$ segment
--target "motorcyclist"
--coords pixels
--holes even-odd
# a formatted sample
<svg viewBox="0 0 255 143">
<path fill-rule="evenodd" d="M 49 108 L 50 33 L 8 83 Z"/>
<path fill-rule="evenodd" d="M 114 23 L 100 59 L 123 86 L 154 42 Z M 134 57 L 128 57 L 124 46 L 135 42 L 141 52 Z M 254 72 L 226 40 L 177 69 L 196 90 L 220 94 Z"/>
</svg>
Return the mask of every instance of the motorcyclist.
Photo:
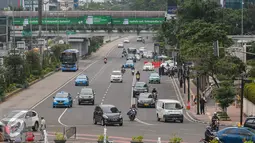
<svg viewBox="0 0 255 143">
<path fill-rule="evenodd" d="M 153 88 L 152 92 L 153 96 L 154 96 L 156 97 L 152 97 L 157 100 L 157 96 L 158 92 L 157 92 L 156 88 Z"/>
<path fill-rule="evenodd" d="M 131 68 L 132 75 L 134 75 L 135 69 L 136 68 L 132 67 Z"/>
<path fill-rule="evenodd" d="M 138 71 L 137 70 L 136 75 L 137 80 L 139 78 L 140 80 L 140 72 Z"/>
<path fill-rule="evenodd" d="M 130 111 L 134 109 L 135 110 L 135 114 L 137 114 L 137 109 L 136 104 L 132 104 L 129 110 L 128 114 L 129 116 Z"/>
<path fill-rule="evenodd" d="M 124 64 L 123 66 L 122 64 L 121 69 L 125 68 Z"/>
<path fill-rule="evenodd" d="M 218 117 L 216 112 L 214 112 L 214 113 L 211 120 L 211 124 L 214 129 L 214 127 L 218 127 L 217 122 L 218 120 L 219 122 L 219 117 Z M 215 128 L 215 129 L 216 129 L 217 128 Z"/>
<path fill-rule="evenodd" d="M 105 56 L 104 60 L 105 64 L 107 62 L 107 58 Z"/>
<path fill-rule="evenodd" d="M 205 141 L 209 142 L 214 139 L 214 135 L 210 126 L 207 126 L 205 133 Z"/>
</svg>

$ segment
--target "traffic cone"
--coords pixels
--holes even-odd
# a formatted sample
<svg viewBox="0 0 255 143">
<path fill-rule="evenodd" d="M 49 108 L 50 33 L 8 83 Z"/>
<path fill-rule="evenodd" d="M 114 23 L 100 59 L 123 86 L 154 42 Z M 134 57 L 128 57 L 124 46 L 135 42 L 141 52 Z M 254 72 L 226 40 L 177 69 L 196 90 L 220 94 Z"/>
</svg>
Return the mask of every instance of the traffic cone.
<svg viewBox="0 0 255 143">
<path fill-rule="evenodd" d="M 186 107 L 187 110 L 190 110 L 190 103 L 189 101 Z"/>
</svg>

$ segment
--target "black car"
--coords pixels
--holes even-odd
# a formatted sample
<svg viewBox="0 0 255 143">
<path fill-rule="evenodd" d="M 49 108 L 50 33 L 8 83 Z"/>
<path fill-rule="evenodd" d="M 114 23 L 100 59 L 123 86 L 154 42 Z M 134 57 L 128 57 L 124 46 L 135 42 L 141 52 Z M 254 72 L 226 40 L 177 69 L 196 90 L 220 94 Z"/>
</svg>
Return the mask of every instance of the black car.
<svg viewBox="0 0 255 143">
<path fill-rule="evenodd" d="M 255 129 L 255 117 L 247 117 L 247 118 L 244 123 L 244 127 L 248 127 L 254 129 Z"/>
<path fill-rule="evenodd" d="M 147 84 L 148 83 L 142 82 L 136 82 L 133 88 L 133 97 L 137 97 L 137 95 L 141 94 L 139 93 L 149 92 L 149 88 Z"/>
<path fill-rule="evenodd" d="M 155 104 L 156 102 L 154 98 L 153 97 L 152 93 L 140 93 L 140 94 L 137 101 L 137 107 L 154 107 L 155 109 Z"/>
<path fill-rule="evenodd" d="M 114 105 L 110 105 L 102 104 L 104 105 L 99 105 L 95 107 L 93 118 L 93 120 L 94 124 L 101 123 L 102 126 L 107 125 L 113 125 L 118 124 L 120 126 L 124 125 L 123 124 L 123 119 L 121 114 L 121 110 L 120 112 Z"/>
<path fill-rule="evenodd" d="M 84 103 L 89 104 L 87 103 L 91 103 L 93 106 L 95 102 L 95 93 L 93 89 L 91 88 L 82 88 L 80 93 L 78 93 L 79 97 L 78 95 L 78 104 L 80 105 Z"/>
</svg>

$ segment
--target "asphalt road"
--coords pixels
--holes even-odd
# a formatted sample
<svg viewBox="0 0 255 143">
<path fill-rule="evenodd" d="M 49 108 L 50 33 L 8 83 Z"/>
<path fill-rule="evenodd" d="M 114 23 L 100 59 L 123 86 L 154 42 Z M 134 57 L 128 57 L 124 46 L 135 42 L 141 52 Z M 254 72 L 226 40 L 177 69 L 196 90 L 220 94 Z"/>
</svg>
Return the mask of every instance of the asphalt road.
<svg viewBox="0 0 255 143">
<path fill-rule="evenodd" d="M 162 140 L 167 141 L 174 135 L 182 137 L 184 142 L 193 143 L 197 143 L 203 136 L 205 128 L 205 125 L 192 122 L 187 118 L 185 118 L 184 123 L 170 123 L 158 122 L 156 118 L 156 110 L 148 108 L 138 108 L 138 115 L 136 121 L 130 122 L 126 114 L 131 104 L 135 101 L 132 97 L 132 85 L 134 81 L 134 78 L 128 69 L 124 75 L 123 83 L 110 83 L 110 75 L 113 70 L 120 70 L 121 65 L 125 63 L 125 59 L 121 57 L 122 49 L 116 47 L 108 54 L 108 63 L 104 65 L 103 60 L 104 59 L 96 61 L 92 60 L 85 62 L 81 61 L 80 65 L 80 70 L 90 78 L 90 87 L 94 89 L 96 94 L 95 104 L 112 104 L 119 108 L 122 112 L 124 120 L 124 123 L 122 127 L 116 126 L 107 126 L 107 133 L 110 137 L 110 140 L 123 143 L 130 142 L 131 137 L 140 135 L 144 136 L 144 142 L 156 142 L 157 138 L 161 137 Z M 74 80 L 71 80 L 54 93 L 54 90 L 50 97 L 43 100 L 36 106 L 33 109 L 39 113 L 39 115 L 45 117 L 49 134 L 53 133 L 57 131 L 62 131 L 64 127 L 69 127 L 73 126 L 77 127 L 78 139 L 88 142 L 95 142 L 98 135 L 103 133 L 103 127 L 99 125 L 93 125 L 93 111 L 95 106 L 91 105 L 77 105 L 77 92 L 80 92 L 82 86 L 74 86 Z M 154 86 L 159 92 L 158 99 L 180 99 L 177 95 L 178 91 L 175 87 L 172 79 L 164 76 L 161 80 L 161 84 L 150 84 L 150 91 Z M 60 91 L 70 92 L 74 100 L 73 108 L 52 108 L 53 95 Z M 152 41 L 146 40 L 146 44 L 136 42 L 136 39 L 130 39 L 130 44 L 125 44 L 125 48 L 132 47 L 138 48 L 140 47 L 144 47 L 149 50 L 153 50 L 153 45 Z M 136 70 L 141 71 L 141 81 L 145 81 L 148 82 L 149 72 L 142 71 L 143 63 L 146 59 L 143 59 L 135 64 Z M 93 62 L 95 64 L 88 65 Z M 43 90 L 39 92 L 43 92 Z"/>
</svg>

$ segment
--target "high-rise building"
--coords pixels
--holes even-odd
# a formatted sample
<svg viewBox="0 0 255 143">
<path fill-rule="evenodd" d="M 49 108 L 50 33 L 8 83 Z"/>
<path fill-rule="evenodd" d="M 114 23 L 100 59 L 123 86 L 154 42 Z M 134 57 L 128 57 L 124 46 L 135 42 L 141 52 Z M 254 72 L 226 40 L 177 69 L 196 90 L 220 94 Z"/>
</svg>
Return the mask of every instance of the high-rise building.
<svg viewBox="0 0 255 143">
<path fill-rule="evenodd" d="M 240 9 L 242 8 L 242 0 L 223 0 L 223 4 L 225 8 Z M 244 8 L 247 8 L 251 5 L 255 5 L 255 0 L 243 0 L 244 4 Z"/>
<path fill-rule="evenodd" d="M 20 0 L 19 4 L 20 2 L 20 4 L 25 10 L 30 11 L 37 11 L 38 9 L 38 0 Z M 43 11 L 53 11 L 57 10 L 59 6 L 58 1 L 59 0 L 43 0 Z"/>
<path fill-rule="evenodd" d="M 17 7 L 18 7 L 21 0 L 0 0 L 0 10 L 1 10 L 8 7 L 8 6 Z"/>
</svg>

